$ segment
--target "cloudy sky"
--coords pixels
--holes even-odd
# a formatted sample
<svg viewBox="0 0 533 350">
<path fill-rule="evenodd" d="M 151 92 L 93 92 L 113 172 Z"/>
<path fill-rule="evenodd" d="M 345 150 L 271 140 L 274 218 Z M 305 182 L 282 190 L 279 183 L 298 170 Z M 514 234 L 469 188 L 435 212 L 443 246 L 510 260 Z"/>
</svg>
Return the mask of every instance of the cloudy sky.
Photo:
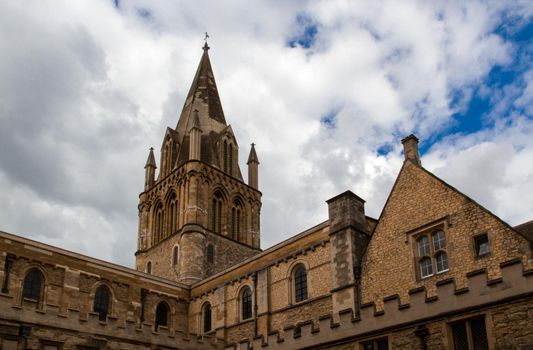
<svg viewBox="0 0 533 350">
<path fill-rule="evenodd" d="M 210 32 L 210 55 L 227 121 L 232 125 L 241 149 L 240 165 L 244 175 L 250 142 L 256 142 L 260 163 L 260 188 L 263 193 L 262 248 L 266 248 L 328 218 L 325 200 L 349 188 L 366 200 L 367 214 L 378 217 L 403 160 L 400 139 L 414 132 L 419 138 L 423 165 L 513 225 L 533 219 L 533 23 L 533 3 L 529 1 L 246 1 L 216 1 L 37 0 L 0 2 L 0 229 L 132 267 L 137 234 L 137 202 L 144 183 L 144 166 L 150 145 L 159 150 L 166 126 L 175 126 L 202 52 L 204 31 Z"/>
</svg>

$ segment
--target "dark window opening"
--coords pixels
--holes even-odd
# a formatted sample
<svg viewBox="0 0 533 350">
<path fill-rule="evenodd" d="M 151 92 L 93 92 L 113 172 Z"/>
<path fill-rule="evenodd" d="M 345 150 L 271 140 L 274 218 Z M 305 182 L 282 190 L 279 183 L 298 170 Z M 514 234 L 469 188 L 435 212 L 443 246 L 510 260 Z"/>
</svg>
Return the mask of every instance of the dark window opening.
<svg viewBox="0 0 533 350">
<path fill-rule="evenodd" d="M 473 319 L 457 322 L 451 325 L 451 329 L 453 338 L 453 350 L 487 350 L 489 349 L 484 317 L 479 317 Z"/>
<path fill-rule="evenodd" d="M 294 334 L 294 338 L 298 338 L 301 337 L 301 326 L 297 325 L 294 329 L 293 336 Z"/>
<path fill-rule="evenodd" d="M 24 279 L 23 292 L 23 298 L 32 300 L 39 303 L 41 294 L 42 286 L 43 279 L 42 274 L 39 270 L 35 269 L 31 269 L 26 275 Z"/>
<path fill-rule="evenodd" d="M 242 295 L 241 301 L 242 309 L 242 320 L 246 320 L 251 318 L 252 316 L 252 294 L 250 288 L 247 287 L 243 290 Z"/>
<path fill-rule="evenodd" d="M 168 318 L 169 310 L 167 304 L 164 302 L 160 302 L 157 306 L 156 311 L 155 327 L 156 331 L 160 326 L 168 327 Z"/>
<path fill-rule="evenodd" d="M 173 266 L 176 266 L 178 264 L 179 258 L 179 250 L 178 246 L 175 246 L 173 249 Z"/>
<path fill-rule="evenodd" d="M 110 301 L 108 289 L 104 286 L 101 286 L 96 289 L 93 307 L 94 312 L 99 313 L 99 321 L 105 321 L 107 317 L 108 313 L 109 305 L 109 299 Z"/>
<path fill-rule="evenodd" d="M 362 343 L 362 349 L 365 350 L 387 350 L 389 349 L 388 344 L 388 339 L 386 338 L 383 338 L 375 340 L 369 341 Z"/>
<path fill-rule="evenodd" d="M 146 269 L 146 273 L 151 274 L 152 270 L 152 265 L 150 261 L 147 264 Z"/>
<path fill-rule="evenodd" d="M 307 299 L 308 295 L 307 294 L 307 274 L 306 270 L 304 266 L 301 265 L 296 268 L 294 276 L 295 290 L 295 301 L 298 302 L 302 301 Z"/>
<path fill-rule="evenodd" d="M 208 303 L 206 303 L 203 308 L 203 332 L 206 333 L 211 331 L 211 305 Z"/>
<path fill-rule="evenodd" d="M 212 244 L 208 244 L 207 249 L 207 262 L 210 264 L 214 263 L 214 246 Z"/>
<path fill-rule="evenodd" d="M 490 247 L 489 243 L 488 236 L 487 234 L 483 234 L 474 238 L 475 242 L 476 256 L 479 257 L 486 255 L 490 253 Z"/>
</svg>

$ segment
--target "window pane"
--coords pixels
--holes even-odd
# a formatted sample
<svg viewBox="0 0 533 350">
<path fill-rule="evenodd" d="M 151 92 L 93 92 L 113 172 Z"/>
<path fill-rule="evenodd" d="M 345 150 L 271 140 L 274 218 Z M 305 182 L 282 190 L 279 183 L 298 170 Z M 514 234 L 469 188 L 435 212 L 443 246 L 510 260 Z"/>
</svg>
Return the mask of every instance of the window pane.
<svg viewBox="0 0 533 350">
<path fill-rule="evenodd" d="M 93 310 L 99 314 L 99 320 L 104 321 L 106 320 L 108 312 L 109 302 L 109 294 L 105 286 L 101 286 L 96 290 L 95 297 L 93 306 Z"/>
<path fill-rule="evenodd" d="M 419 255 L 420 257 L 429 255 L 430 253 L 430 251 L 429 240 L 427 236 L 422 236 L 418 241 L 418 249 Z"/>
<path fill-rule="evenodd" d="M 489 350 L 486 331 L 484 319 L 476 319 L 471 321 L 470 320 L 471 331 L 474 348 L 474 350 Z"/>
<path fill-rule="evenodd" d="M 307 299 L 307 275 L 305 267 L 301 266 L 299 266 L 295 272 L 295 301 L 298 302 L 302 301 Z"/>
<path fill-rule="evenodd" d="M 210 243 L 207 247 L 207 262 L 209 263 L 213 263 L 214 261 L 214 246 L 211 244 Z"/>
<path fill-rule="evenodd" d="M 385 339 L 377 342 L 377 349 L 380 350 L 388 350 L 388 341 Z"/>
<path fill-rule="evenodd" d="M 445 253 L 440 253 L 439 255 L 438 253 L 436 260 L 436 264 L 437 272 L 440 272 L 448 270 L 448 263 L 447 254 Z"/>
<path fill-rule="evenodd" d="M 459 323 L 452 325 L 453 338 L 454 346 L 454 350 L 469 350 L 468 347 L 468 339 L 467 334 L 466 325 L 463 321 L 462 323 Z"/>
<path fill-rule="evenodd" d="M 211 329 L 211 307 L 209 303 L 208 303 L 204 306 L 203 319 L 203 328 L 204 332 L 209 332 Z"/>
<path fill-rule="evenodd" d="M 430 258 L 425 258 L 420 261 L 421 275 L 422 277 L 426 277 L 432 275 L 433 273 L 432 267 L 432 263 Z"/>
<path fill-rule="evenodd" d="M 374 350 L 374 345 L 371 341 L 370 343 L 367 343 L 363 345 L 363 349 L 366 350 Z"/>
<path fill-rule="evenodd" d="M 481 256 L 489 253 L 490 252 L 490 248 L 488 238 L 489 237 L 485 234 L 475 238 L 476 250 L 476 252 L 477 256 Z"/>
<path fill-rule="evenodd" d="M 242 299 L 241 303 L 242 307 L 242 319 L 244 320 L 248 319 L 252 317 L 252 294 L 249 288 L 245 288 L 242 294 Z"/>
<path fill-rule="evenodd" d="M 30 270 L 26 275 L 24 280 L 23 293 L 23 298 L 31 299 L 38 302 L 40 300 L 40 296 L 42 284 L 42 278 L 41 273 L 37 270 Z"/>
<path fill-rule="evenodd" d="M 446 243 L 445 236 L 443 231 L 438 231 L 433 234 L 433 245 L 435 250 L 444 249 L 445 249 L 446 245 Z"/>
<path fill-rule="evenodd" d="M 156 331 L 159 326 L 167 326 L 168 324 L 168 307 L 166 303 L 162 302 L 160 302 L 157 307 L 156 310 Z"/>
</svg>

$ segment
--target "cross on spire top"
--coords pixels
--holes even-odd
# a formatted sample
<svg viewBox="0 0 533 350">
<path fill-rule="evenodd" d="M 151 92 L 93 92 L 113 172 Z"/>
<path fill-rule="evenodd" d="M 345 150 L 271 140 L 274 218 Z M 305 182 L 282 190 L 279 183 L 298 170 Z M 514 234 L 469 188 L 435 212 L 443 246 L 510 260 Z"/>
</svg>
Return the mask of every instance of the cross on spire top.
<svg viewBox="0 0 533 350">
<path fill-rule="evenodd" d="M 205 43 L 203 47 L 204 51 L 207 50 L 209 50 L 208 42 L 207 42 L 210 36 L 209 36 L 208 32 L 205 32 L 205 36 L 204 39 Z"/>
</svg>

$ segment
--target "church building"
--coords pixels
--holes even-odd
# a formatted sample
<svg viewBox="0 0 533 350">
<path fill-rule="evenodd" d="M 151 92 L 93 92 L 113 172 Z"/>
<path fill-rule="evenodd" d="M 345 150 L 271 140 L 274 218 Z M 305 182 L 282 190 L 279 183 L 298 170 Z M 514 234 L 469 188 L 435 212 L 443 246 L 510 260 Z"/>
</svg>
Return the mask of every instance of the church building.
<svg viewBox="0 0 533 350">
<path fill-rule="evenodd" d="M 349 190 L 327 200 L 329 219 L 263 251 L 260 247 L 260 221 L 261 203 L 259 159 L 254 144 L 242 150 L 223 111 L 206 43 L 195 75 L 175 128 L 168 127 L 163 136 L 159 162 L 150 148 L 145 167 L 144 188 L 138 197 L 139 223 L 135 270 L 0 231 L 0 350 L 140 349 L 346 349 L 369 350 L 451 349 L 458 350 L 509 349 L 533 349 L 533 220 L 513 227 L 423 167 L 419 154 L 417 137 L 410 135 L 402 140 L 405 159 L 379 218 L 365 215 L 365 200 Z M 238 164 L 241 151 L 247 154 L 247 182 Z"/>
</svg>

